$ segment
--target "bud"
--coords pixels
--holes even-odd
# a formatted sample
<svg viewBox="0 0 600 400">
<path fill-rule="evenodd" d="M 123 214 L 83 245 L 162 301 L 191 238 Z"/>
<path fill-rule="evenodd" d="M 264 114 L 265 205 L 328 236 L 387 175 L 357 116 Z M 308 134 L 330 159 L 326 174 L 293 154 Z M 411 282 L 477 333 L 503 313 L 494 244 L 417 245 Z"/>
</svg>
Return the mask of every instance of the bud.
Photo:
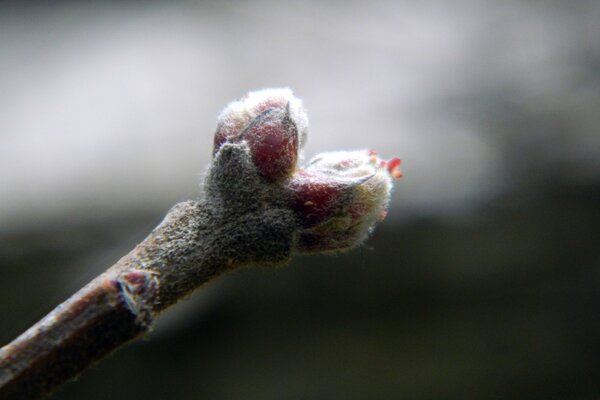
<svg viewBox="0 0 600 400">
<path fill-rule="evenodd" d="M 296 172 L 287 186 L 289 202 L 301 225 L 297 249 L 302 252 L 315 252 L 341 250 L 360 244 L 368 235 L 376 222 L 385 217 L 390 195 L 392 178 L 399 178 L 401 174 L 398 168 L 400 161 L 397 157 L 387 161 L 379 159 L 374 151 L 356 151 L 352 152 L 337 152 L 321 154 L 310 161 L 306 167 Z"/>
<path fill-rule="evenodd" d="M 308 123 L 301 101 L 294 97 L 291 89 L 268 89 L 249 93 L 240 99 L 229 104 L 220 114 L 214 141 L 214 159 L 207 180 L 207 194 L 216 210 L 213 214 L 230 220 L 236 216 L 260 214 L 261 225 L 273 227 L 283 224 L 292 232 L 290 246 L 303 253 L 345 250 L 360 244 L 371 232 L 376 222 L 382 220 L 386 215 L 393 179 L 401 177 L 399 157 L 382 161 L 373 150 L 328 153 L 317 156 L 301 169 L 297 169 L 299 151 L 305 140 Z M 265 210 L 277 210 L 276 219 L 263 215 Z M 251 230 L 249 224 L 241 230 Z"/>
<path fill-rule="evenodd" d="M 304 142 L 308 125 L 307 118 L 303 108 L 301 100 L 295 97 L 290 89 L 267 89 L 259 91 L 250 92 L 240 99 L 231 103 L 223 110 L 219 116 L 214 142 L 214 154 L 216 154 L 224 143 L 246 143 L 254 164 L 262 175 L 269 181 L 279 180 L 290 175 L 294 171 L 299 155 L 299 150 Z"/>
</svg>

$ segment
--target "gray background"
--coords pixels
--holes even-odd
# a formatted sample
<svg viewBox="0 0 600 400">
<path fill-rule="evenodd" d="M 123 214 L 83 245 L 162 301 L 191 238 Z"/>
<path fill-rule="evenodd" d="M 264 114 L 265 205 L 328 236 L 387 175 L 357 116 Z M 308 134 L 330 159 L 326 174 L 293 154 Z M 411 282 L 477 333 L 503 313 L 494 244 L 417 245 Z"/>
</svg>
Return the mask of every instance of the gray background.
<svg viewBox="0 0 600 400">
<path fill-rule="evenodd" d="M 17 2 L 0 5 L 0 343 L 5 344 L 129 250 L 153 228 L 173 203 L 199 196 L 202 174 L 209 160 L 216 115 L 227 102 L 254 88 L 288 86 L 305 101 L 311 124 L 305 155 L 338 149 L 375 148 L 385 157 L 401 156 L 405 178 L 396 184 L 389 216 L 364 246 L 337 256 L 298 257 L 286 268 L 241 270 L 218 279 L 161 317 L 151 335 L 111 356 L 56 393 L 52 399 L 399 399 L 531 398 L 593 399 L 598 395 L 600 372 L 600 90 L 600 5 L 597 1 L 320 1 L 276 2 L 201 2 Z"/>
</svg>

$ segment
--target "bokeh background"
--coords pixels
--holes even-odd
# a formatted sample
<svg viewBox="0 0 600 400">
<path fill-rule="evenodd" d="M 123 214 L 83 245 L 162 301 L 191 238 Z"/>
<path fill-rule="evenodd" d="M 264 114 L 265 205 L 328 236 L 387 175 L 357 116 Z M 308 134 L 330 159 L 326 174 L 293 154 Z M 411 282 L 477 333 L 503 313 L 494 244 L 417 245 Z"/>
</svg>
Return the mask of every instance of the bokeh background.
<svg viewBox="0 0 600 400">
<path fill-rule="evenodd" d="M 151 335 L 121 350 L 54 394 L 51 399 L 506 399 L 596 399 L 600 394 L 600 1 L 443 0 L 250 2 L 226 1 L 25 2 L 3 3 L 0 11 L 0 343 L 5 344 L 129 250 L 153 228 L 174 202 L 199 197 L 201 177 L 209 160 L 216 115 L 227 102 L 254 88 L 289 86 L 304 100 L 312 123 L 305 155 L 337 149 L 374 148 L 384 157 L 401 156 L 405 177 L 396 186 L 389 216 L 364 246 L 337 256 L 297 257 L 288 267 L 242 269 L 218 279 L 160 317 Z"/>
</svg>

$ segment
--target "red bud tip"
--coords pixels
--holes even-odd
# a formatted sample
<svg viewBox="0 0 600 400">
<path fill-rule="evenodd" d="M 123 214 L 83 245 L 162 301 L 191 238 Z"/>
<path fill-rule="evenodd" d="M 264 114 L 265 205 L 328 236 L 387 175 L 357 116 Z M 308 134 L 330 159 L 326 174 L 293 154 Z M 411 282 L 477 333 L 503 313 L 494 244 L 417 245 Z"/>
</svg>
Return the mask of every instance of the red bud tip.
<svg viewBox="0 0 600 400">
<path fill-rule="evenodd" d="M 394 179 L 398 179 L 402 177 L 403 173 L 399 170 L 399 167 L 401 163 L 401 159 L 397 157 L 395 157 L 384 163 L 386 167 L 386 168 L 390 174 Z"/>
</svg>

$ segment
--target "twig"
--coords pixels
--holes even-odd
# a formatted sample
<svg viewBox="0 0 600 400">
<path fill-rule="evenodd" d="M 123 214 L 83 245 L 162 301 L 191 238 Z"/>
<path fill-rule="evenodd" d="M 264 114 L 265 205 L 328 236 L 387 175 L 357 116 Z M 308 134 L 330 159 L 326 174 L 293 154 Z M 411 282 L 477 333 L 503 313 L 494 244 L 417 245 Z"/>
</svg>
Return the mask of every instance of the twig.
<svg viewBox="0 0 600 400">
<path fill-rule="evenodd" d="M 313 253 L 351 248 L 365 239 L 375 222 L 384 217 L 389 197 L 391 176 L 399 175 L 397 158 L 387 161 L 379 160 L 373 151 L 325 154 L 315 158 L 303 169 L 296 169 L 299 147 L 303 143 L 307 122 L 299 100 L 287 89 L 249 93 L 243 100 L 230 104 L 221 115 L 215 138 L 215 155 L 206 177 L 204 198 L 200 201 L 189 201 L 173 206 L 159 226 L 128 254 L 11 343 L 0 349 L 0 400 L 37 398 L 45 395 L 118 347 L 148 331 L 156 315 L 207 281 L 227 271 L 250 264 L 279 265 L 286 263 L 294 252 Z"/>
<path fill-rule="evenodd" d="M 236 262 L 226 255 L 240 250 L 229 247 L 233 251 L 223 252 L 220 246 L 232 243 L 213 243 L 215 231 L 221 231 L 223 238 L 238 236 L 235 232 L 227 234 L 224 229 L 237 229 L 229 223 L 214 228 L 209 221 L 214 221 L 200 203 L 190 201 L 176 205 L 157 228 L 131 252 L 12 342 L 0 350 L 0 399 L 27 399 L 39 397 L 63 382 L 76 376 L 86 367 L 121 345 L 146 332 L 157 314 L 200 285 L 214 277 L 243 264 L 244 260 Z"/>
</svg>

